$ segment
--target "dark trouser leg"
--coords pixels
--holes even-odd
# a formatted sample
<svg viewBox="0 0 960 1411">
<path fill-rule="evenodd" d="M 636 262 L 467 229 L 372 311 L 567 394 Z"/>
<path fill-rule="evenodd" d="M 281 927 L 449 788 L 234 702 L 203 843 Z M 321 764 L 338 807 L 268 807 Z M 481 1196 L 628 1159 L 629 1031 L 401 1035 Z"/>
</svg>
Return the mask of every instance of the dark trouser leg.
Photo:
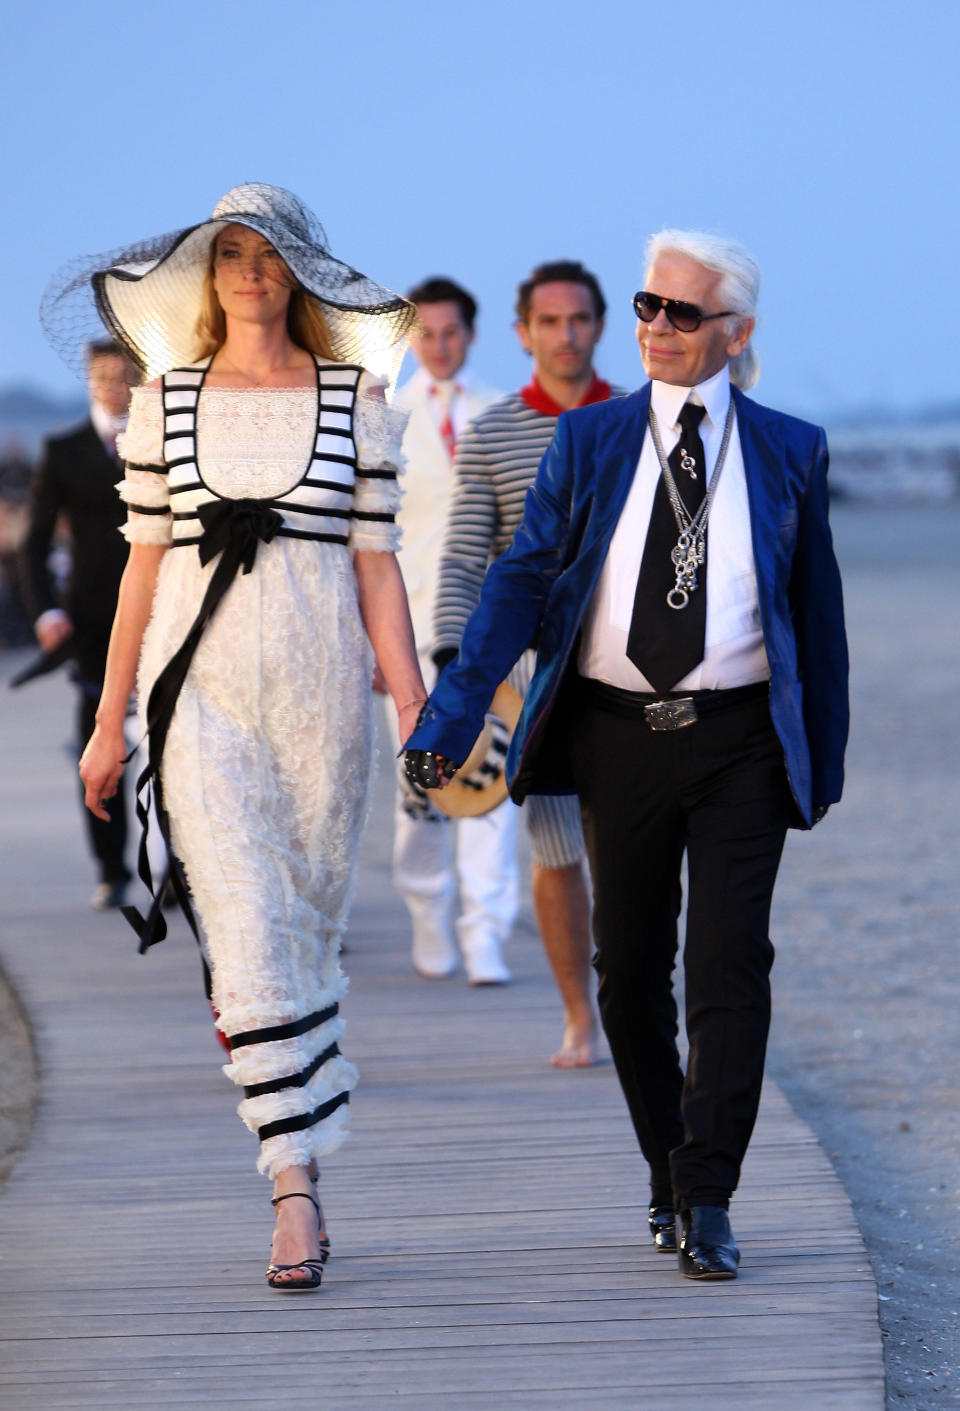
<svg viewBox="0 0 960 1411">
<path fill-rule="evenodd" d="M 98 863 L 101 881 L 113 884 L 128 881 L 131 876 L 124 859 L 127 830 L 126 805 L 122 781 L 117 794 L 106 806 L 111 818 L 108 823 L 96 818 L 84 806 L 83 810 L 91 849 Z M 94 730 L 97 699 L 80 689 L 77 726 L 80 751 L 84 748 Z M 84 792 L 81 785 L 81 799 Z"/>
<path fill-rule="evenodd" d="M 770 904 L 785 833 L 780 832 L 689 847 L 690 895 L 685 961 L 687 1033 L 690 1047 L 682 1103 L 685 1137 L 671 1155 L 671 1170 L 678 1206 L 727 1204 L 738 1183 L 740 1167 L 752 1132 L 760 1097 L 771 1008 L 769 975 L 775 953 L 768 935 Z"/>
<path fill-rule="evenodd" d="M 771 900 L 787 827 L 794 814 L 778 742 L 764 701 L 723 711 L 694 725 L 677 744 L 687 755 L 684 768 L 689 888 L 685 967 L 689 1057 L 682 1102 L 685 1138 L 671 1154 L 671 1172 L 678 1206 L 725 1205 L 736 1187 L 759 1104 L 770 1015 L 770 974 L 774 953 L 768 932 Z"/>
<path fill-rule="evenodd" d="M 651 1203 L 661 1206 L 673 1203 L 668 1153 L 684 1139 L 680 1104 L 683 1079 L 677 1048 L 677 1009 L 672 990 L 672 971 L 676 958 L 682 840 L 675 788 L 671 784 L 670 751 L 661 738 L 651 740 L 644 724 L 619 718 L 585 703 L 573 734 L 572 755 L 594 889 L 595 966 L 599 979 L 598 1001 L 601 1017 L 641 1150 L 651 1169 Z"/>
</svg>

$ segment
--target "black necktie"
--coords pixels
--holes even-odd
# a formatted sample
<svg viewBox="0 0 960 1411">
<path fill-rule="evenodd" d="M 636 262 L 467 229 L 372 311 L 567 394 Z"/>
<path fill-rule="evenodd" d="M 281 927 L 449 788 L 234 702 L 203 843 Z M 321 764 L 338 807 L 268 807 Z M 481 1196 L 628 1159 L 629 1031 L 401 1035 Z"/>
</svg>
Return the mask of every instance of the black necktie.
<svg viewBox="0 0 960 1411">
<path fill-rule="evenodd" d="M 678 528 L 662 473 L 656 491 L 635 594 L 633 613 L 627 641 L 627 655 L 658 693 L 668 692 L 703 660 L 706 612 L 706 559 L 697 574 L 698 585 L 683 609 L 672 609 L 665 599 L 677 580 L 671 554 L 678 541 Z M 667 460 L 679 493 L 690 516 L 696 513 L 706 492 L 705 453 L 698 429 L 706 408 L 686 402 L 680 412 L 681 438 Z"/>
</svg>

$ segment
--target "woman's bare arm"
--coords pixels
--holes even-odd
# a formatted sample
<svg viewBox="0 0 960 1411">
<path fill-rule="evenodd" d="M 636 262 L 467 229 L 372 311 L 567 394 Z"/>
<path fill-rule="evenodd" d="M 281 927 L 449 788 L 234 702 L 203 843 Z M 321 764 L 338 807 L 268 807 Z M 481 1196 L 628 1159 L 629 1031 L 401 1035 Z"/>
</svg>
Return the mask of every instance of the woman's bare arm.
<svg viewBox="0 0 960 1411">
<path fill-rule="evenodd" d="M 361 614 L 381 673 L 397 708 L 400 739 L 402 744 L 414 729 L 420 709 L 427 697 L 417 657 L 405 588 L 395 555 L 390 552 L 358 550 L 354 557 Z"/>
<path fill-rule="evenodd" d="M 96 716 L 97 724 L 80 760 L 80 776 L 85 788 L 85 804 L 96 817 L 110 820 L 103 803 L 116 794 L 126 752 L 123 729 L 127 707 L 134 688 L 142 640 L 150 616 L 158 571 L 166 546 L 133 543 L 121 581 L 116 612 L 110 638 L 104 684 Z"/>
</svg>

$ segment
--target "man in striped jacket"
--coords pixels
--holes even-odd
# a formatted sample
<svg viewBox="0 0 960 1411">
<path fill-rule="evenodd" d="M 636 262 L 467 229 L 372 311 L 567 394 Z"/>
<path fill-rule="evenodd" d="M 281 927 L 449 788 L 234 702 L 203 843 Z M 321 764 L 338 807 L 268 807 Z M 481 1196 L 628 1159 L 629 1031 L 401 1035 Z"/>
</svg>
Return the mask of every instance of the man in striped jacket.
<svg viewBox="0 0 960 1411">
<path fill-rule="evenodd" d="M 434 659 L 440 669 L 455 656 L 464 625 L 479 599 L 482 582 L 490 562 L 506 549 L 522 516 L 525 495 L 550 444 L 561 412 L 623 394 L 595 375 L 592 356 L 604 328 L 605 301 L 596 277 L 576 261 L 558 261 L 539 265 L 518 288 L 516 330 L 534 365 L 531 381 L 519 391 L 493 404 L 473 420 L 458 440 L 454 469 L 456 483 L 449 515 L 434 615 Z M 524 805 L 533 858 L 533 901 L 538 927 L 564 1006 L 563 1042 L 551 1061 L 559 1067 L 588 1066 L 596 1061 L 598 1028 L 591 987 L 590 910 L 583 869 L 585 849 L 576 796 L 531 795 Z M 530 683 L 534 657 L 532 650 L 522 658 L 509 679 L 522 693 Z"/>
</svg>

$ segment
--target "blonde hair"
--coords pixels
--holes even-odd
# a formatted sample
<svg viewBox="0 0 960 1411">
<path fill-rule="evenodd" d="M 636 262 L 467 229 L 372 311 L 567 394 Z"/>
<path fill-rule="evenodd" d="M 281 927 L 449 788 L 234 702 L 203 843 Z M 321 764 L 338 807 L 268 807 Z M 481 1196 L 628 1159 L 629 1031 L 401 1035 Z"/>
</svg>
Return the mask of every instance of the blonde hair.
<svg viewBox="0 0 960 1411">
<path fill-rule="evenodd" d="M 287 313 L 287 330 L 292 342 L 305 350 L 318 356 L 335 360 L 325 320 L 319 304 L 299 283 L 293 283 Z M 226 340 L 226 322 L 224 313 L 215 290 L 213 277 L 216 252 L 216 239 L 210 243 L 208 259 L 203 282 L 200 307 L 195 326 L 197 345 L 195 361 L 215 354 Z"/>
</svg>

